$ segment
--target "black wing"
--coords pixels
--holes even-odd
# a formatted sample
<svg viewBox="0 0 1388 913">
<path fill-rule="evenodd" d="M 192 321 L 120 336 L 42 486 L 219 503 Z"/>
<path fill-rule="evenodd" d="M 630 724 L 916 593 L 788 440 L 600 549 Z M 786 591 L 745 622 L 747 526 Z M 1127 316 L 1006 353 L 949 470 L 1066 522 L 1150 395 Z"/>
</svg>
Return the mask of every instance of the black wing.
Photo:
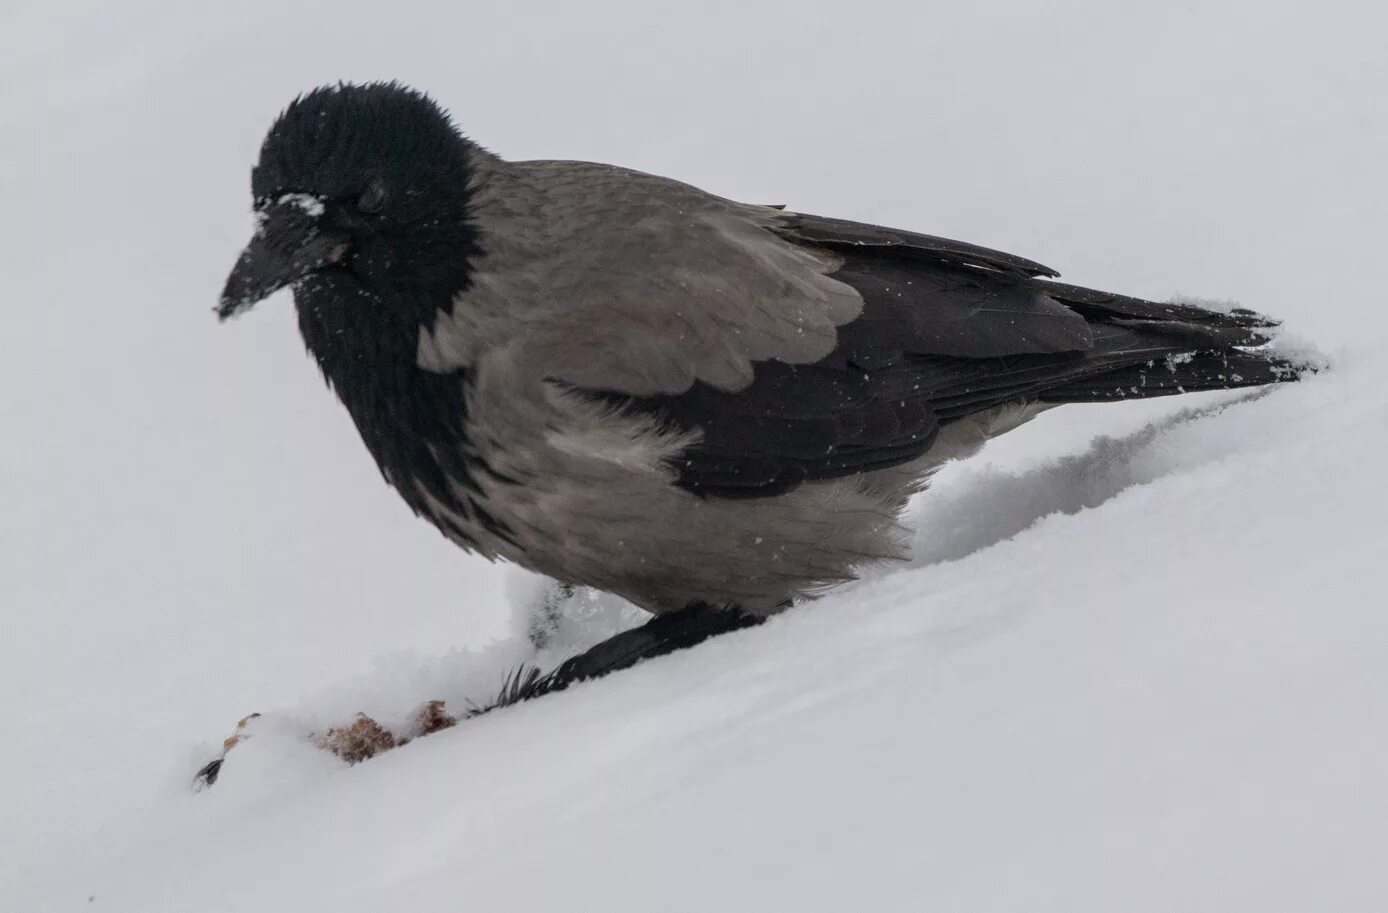
<svg viewBox="0 0 1388 913">
<path fill-rule="evenodd" d="M 1273 357 L 1236 348 L 1262 344 L 1274 322 L 1251 311 L 1218 312 L 1188 305 L 1158 303 L 1048 281 L 1055 271 L 1028 260 L 960 242 L 789 212 L 778 232 L 796 243 L 833 251 L 843 262 L 833 277 L 855 288 L 864 299 L 863 316 L 839 329 L 839 347 L 819 363 L 798 366 L 770 360 L 756 364 L 753 383 L 732 394 L 698 383 L 685 393 L 642 398 L 604 391 L 593 394 L 626 408 L 658 416 L 676 428 L 701 430 L 701 441 L 684 452 L 677 467 L 681 486 L 716 497 L 758 497 L 782 493 L 807 480 L 835 478 L 898 465 L 925 454 L 943 424 L 1016 399 L 1062 402 L 1162 395 L 1190 390 L 1259 385 L 1295 377 L 1295 369 Z"/>
</svg>

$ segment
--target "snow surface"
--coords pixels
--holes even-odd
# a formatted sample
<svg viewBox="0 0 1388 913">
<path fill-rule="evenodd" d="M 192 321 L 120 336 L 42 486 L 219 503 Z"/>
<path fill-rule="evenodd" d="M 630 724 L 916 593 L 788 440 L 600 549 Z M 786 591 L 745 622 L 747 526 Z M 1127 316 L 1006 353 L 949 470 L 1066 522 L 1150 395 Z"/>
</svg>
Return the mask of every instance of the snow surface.
<svg viewBox="0 0 1388 913">
<path fill-rule="evenodd" d="M 605 910 L 1381 910 L 1388 907 L 1388 614 L 1377 577 L 1388 540 L 1388 395 L 1381 381 L 1388 317 L 1378 265 L 1388 227 L 1388 69 L 1381 47 L 1385 13 L 1371 3 L 993 4 L 934 10 L 912 3 L 334 4 L 177 5 L 8 3 L 0 13 L 0 243 L 7 277 L 0 323 L 0 687 L 0 911 Z M 556 696 L 477 719 L 350 769 L 302 738 L 361 710 L 398 722 L 424 699 L 482 697 L 526 651 L 515 618 L 538 582 L 461 554 L 397 503 L 302 351 L 284 295 L 232 326 L 218 326 L 211 307 L 247 232 L 248 170 L 270 118 L 294 93 L 337 78 L 398 78 L 431 91 L 472 135 L 506 157 L 585 157 L 672 175 L 729 196 L 912 228 L 996 246 L 1060 267 L 1068 280 L 1155 297 L 1207 294 L 1276 314 L 1336 361 L 1332 372 L 1264 396 L 1217 395 L 1053 412 L 945 473 L 917 506 L 918 556 L 768 623 Z M 636 619 L 613 600 L 583 598 L 555 651 L 586 643 Z M 241 715 L 264 711 L 212 790 L 194 795 L 188 782 Z"/>
</svg>

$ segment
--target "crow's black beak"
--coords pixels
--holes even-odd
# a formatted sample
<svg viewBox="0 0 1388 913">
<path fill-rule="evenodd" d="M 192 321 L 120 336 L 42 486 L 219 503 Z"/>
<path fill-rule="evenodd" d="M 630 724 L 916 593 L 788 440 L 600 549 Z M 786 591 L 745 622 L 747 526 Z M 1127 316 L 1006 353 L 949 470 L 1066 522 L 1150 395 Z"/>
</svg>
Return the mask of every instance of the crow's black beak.
<svg viewBox="0 0 1388 913">
<path fill-rule="evenodd" d="M 222 320 L 243 312 L 265 297 L 323 267 L 340 261 L 348 249 L 348 238 L 344 233 L 324 228 L 313 213 L 299 201 L 288 202 L 280 201 L 260 212 L 261 225 L 239 258 L 228 279 L 216 312 Z"/>
</svg>

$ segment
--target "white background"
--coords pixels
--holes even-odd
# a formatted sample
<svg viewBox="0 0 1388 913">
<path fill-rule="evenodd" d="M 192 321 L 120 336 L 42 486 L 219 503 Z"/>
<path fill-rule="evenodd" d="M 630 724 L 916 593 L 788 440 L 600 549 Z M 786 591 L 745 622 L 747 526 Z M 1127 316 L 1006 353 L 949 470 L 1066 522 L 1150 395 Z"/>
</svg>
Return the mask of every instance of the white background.
<svg viewBox="0 0 1388 913">
<path fill-rule="evenodd" d="M 1388 630 L 1382 593 L 1388 405 L 1381 382 L 1388 321 L 1382 265 L 1388 229 L 1388 62 L 1376 3 L 364 3 L 6 3 L 0 22 L 0 588 L 0 908 L 9 910 L 624 909 L 1373 910 L 1388 904 L 1381 854 L 1388 811 Z M 397 502 L 302 350 L 285 294 L 226 327 L 210 311 L 249 226 L 248 173 L 266 126 L 294 94 L 328 81 L 396 78 L 433 93 L 471 137 L 503 156 L 604 160 L 680 178 L 726 196 L 957 237 L 1041 260 L 1076 282 L 1158 298 L 1183 294 L 1235 300 L 1272 314 L 1337 361 L 1331 375 L 1213 415 L 1168 422 L 1188 402 L 1076 408 L 1049 415 L 946 475 L 918 508 L 921 557 L 754 631 L 449 732 L 351 770 L 305 747 L 300 724 L 377 702 L 396 713 L 463 680 L 484 691 L 508 646 L 513 574 L 460 553 Z M 236 751 L 217 790 L 191 797 L 186 781 L 239 716 L 267 710 L 266 731 Z"/>
</svg>

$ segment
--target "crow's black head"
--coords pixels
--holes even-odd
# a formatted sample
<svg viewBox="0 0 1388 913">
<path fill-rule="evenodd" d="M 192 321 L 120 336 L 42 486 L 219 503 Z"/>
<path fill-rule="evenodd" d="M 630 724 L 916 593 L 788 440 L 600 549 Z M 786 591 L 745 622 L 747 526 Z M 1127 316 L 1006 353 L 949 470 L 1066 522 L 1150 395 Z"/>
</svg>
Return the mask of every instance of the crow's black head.
<svg viewBox="0 0 1388 913">
<path fill-rule="evenodd" d="M 470 158 L 477 149 L 460 135 L 445 112 L 425 95 L 394 83 L 321 87 L 293 101 L 270 128 L 251 178 L 258 230 L 229 278 L 217 313 L 224 319 L 245 309 L 288 284 L 326 305 L 331 298 L 366 308 L 368 299 L 388 314 L 340 313 L 365 332 L 392 329 L 409 334 L 467 285 L 469 259 L 476 251 L 476 238 L 468 220 Z"/>
<path fill-rule="evenodd" d="M 451 312 L 455 296 L 469 287 L 469 262 L 478 253 L 477 238 L 469 219 L 469 179 L 487 154 L 461 136 L 441 109 L 423 95 L 394 83 L 322 87 L 292 102 L 271 127 L 251 177 L 258 229 L 229 277 L 218 311 L 223 319 L 292 284 L 301 334 L 325 377 L 346 406 L 386 478 L 418 513 L 427 510 L 426 496 L 500 529 L 483 510 L 458 502 L 458 491 L 471 485 L 472 470 L 459 443 L 466 437 L 465 372 L 437 373 L 419 368 L 416 356 L 421 327 L 431 326 L 439 311 Z"/>
</svg>

